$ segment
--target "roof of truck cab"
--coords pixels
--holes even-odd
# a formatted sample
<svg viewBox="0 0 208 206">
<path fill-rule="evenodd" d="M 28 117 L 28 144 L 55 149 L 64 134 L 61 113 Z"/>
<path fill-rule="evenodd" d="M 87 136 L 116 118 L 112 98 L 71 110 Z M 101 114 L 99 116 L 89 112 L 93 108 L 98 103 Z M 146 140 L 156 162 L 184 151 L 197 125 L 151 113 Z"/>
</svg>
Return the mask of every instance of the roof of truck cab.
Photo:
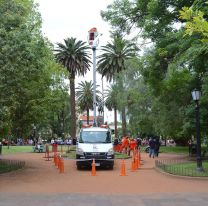
<svg viewBox="0 0 208 206">
<path fill-rule="evenodd" d="M 82 128 L 82 131 L 109 131 L 109 129 L 107 128 L 95 127 L 91 127 L 89 128 Z"/>
</svg>

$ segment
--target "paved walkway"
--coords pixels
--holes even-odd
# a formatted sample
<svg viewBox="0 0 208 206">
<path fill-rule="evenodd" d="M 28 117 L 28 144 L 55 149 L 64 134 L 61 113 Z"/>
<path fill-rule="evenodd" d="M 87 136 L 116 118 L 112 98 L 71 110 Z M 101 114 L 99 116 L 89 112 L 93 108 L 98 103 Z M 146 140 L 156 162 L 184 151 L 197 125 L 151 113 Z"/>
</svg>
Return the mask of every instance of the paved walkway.
<svg viewBox="0 0 208 206">
<path fill-rule="evenodd" d="M 141 168 L 135 172 L 130 172 L 131 159 L 125 161 L 126 165 L 126 169 L 127 177 L 120 177 L 121 160 L 116 161 L 114 170 L 97 170 L 97 177 L 91 177 L 91 170 L 85 170 L 77 171 L 75 161 L 71 160 L 65 161 L 65 174 L 59 174 L 52 161 L 45 161 L 42 154 L 29 153 L 10 156 L 5 156 L 2 158 L 17 159 L 21 159 L 26 161 L 26 168 L 16 172 L 0 175 L 0 206 L 37 206 L 58 206 L 62 205 L 79 206 L 98 205 L 111 206 L 132 206 L 136 205 L 140 206 L 186 206 L 202 206 L 208 206 L 208 180 L 185 179 L 164 175 L 154 170 L 154 159 L 150 159 L 146 154 L 142 154 L 143 164 Z M 172 155 L 162 154 L 158 159 L 177 158 L 177 155 Z"/>
<path fill-rule="evenodd" d="M 61 194 L 57 195 L 33 194 L 28 195 L 23 194 L 9 193 L 11 194 L 4 193 L 0 193 L 0 206 L 208 206 L 208 197 L 207 193 L 184 193 L 180 194 L 176 193 L 168 194 L 160 194 L 138 195 L 99 195 L 87 194 L 89 195 L 81 194 Z"/>
</svg>

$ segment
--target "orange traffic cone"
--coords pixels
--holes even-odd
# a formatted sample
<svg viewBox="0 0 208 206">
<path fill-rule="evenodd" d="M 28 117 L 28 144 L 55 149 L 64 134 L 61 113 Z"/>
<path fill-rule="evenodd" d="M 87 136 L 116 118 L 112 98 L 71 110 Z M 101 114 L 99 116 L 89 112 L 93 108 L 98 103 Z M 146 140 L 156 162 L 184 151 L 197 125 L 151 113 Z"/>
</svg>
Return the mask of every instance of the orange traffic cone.
<svg viewBox="0 0 208 206">
<path fill-rule="evenodd" d="M 53 160 L 53 161 L 56 166 L 56 155 L 54 151 Z"/>
<path fill-rule="evenodd" d="M 121 168 L 121 172 L 120 176 L 126 176 L 125 163 L 123 158 Z"/>
<path fill-rule="evenodd" d="M 59 169 L 60 173 L 64 173 L 64 159 L 62 158 L 60 158 L 60 168 Z"/>
<path fill-rule="evenodd" d="M 135 168 L 138 169 L 139 167 L 139 162 L 137 154 L 135 157 Z"/>
<path fill-rule="evenodd" d="M 54 157 L 54 161 L 56 168 L 58 164 L 58 158 L 56 154 Z"/>
<path fill-rule="evenodd" d="M 138 155 L 138 161 L 140 167 L 141 165 L 141 155 L 139 150 Z"/>
<path fill-rule="evenodd" d="M 135 163 L 135 158 L 132 159 L 131 170 L 132 172 L 136 171 L 136 163 L 135 165 L 136 161 Z"/>
<path fill-rule="evenodd" d="M 92 176 L 96 176 L 96 172 L 95 159 L 93 159 L 92 166 L 92 171 L 91 172 Z"/>
<path fill-rule="evenodd" d="M 133 153 L 133 157 L 136 157 L 136 153 L 137 153 L 136 149 L 134 147 Z"/>
<path fill-rule="evenodd" d="M 58 156 L 57 161 L 57 169 L 60 169 L 60 163 L 61 159 L 60 161 L 60 156 Z"/>
</svg>

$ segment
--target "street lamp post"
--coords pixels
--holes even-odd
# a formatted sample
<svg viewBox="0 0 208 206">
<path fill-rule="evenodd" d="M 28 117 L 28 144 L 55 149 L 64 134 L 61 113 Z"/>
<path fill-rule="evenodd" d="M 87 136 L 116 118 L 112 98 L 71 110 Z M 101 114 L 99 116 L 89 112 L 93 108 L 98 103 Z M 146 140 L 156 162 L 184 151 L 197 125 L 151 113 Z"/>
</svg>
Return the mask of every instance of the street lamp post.
<svg viewBox="0 0 208 206">
<path fill-rule="evenodd" d="M 97 106 L 96 99 L 96 49 L 98 45 L 99 41 L 99 36 L 103 34 L 99 34 L 96 28 L 91 28 L 93 29 L 90 29 L 88 33 L 89 33 L 88 40 L 93 52 L 93 120 L 94 118 L 93 122 L 93 126 L 97 126 L 96 113 L 96 104 Z"/>
<path fill-rule="evenodd" d="M 105 113 L 104 109 L 104 105 L 105 107 L 104 102 L 104 91 L 103 78 L 102 79 L 102 100 L 103 114 L 103 119 L 102 121 L 103 125 L 105 121 L 104 118 L 104 111 Z"/>
<path fill-rule="evenodd" d="M 196 112 L 196 130 L 197 146 L 197 171 L 202 172 L 203 170 L 202 164 L 201 151 L 201 145 L 200 128 L 200 110 L 199 103 L 200 95 L 200 91 L 199 91 L 195 89 L 195 90 L 192 91 L 192 97 L 196 104 L 195 108 Z"/>
<path fill-rule="evenodd" d="M 96 116 L 96 45 L 93 44 L 92 48 L 93 54 L 93 118 L 94 116 L 93 121 L 93 126 L 95 127 L 97 125 Z"/>
<path fill-rule="evenodd" d="M 36 127 L 37 126 L 33 125 L 33 139 L 35 143 L 36 141 Z"/>
</svg>

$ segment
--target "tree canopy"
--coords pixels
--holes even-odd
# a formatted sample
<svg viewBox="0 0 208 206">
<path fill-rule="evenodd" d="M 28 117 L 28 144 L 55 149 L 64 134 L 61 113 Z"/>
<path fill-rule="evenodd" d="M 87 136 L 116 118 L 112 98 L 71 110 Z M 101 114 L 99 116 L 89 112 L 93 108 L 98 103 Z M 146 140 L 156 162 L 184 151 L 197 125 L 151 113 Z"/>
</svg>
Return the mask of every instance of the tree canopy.
<svg viewBox="0 0 208 206">
<path fill-rule="evenodd" d="M 34 125 L 36 126 L 38 132 L 44 130 L 49 132 L 52 128 L 50 117 L 51 111 L 55 109 L 52 105 L 51 102 L 55 101 L 53 94 L 56 90 L 60 90 L 61 88 L 66 91 L 66 88 L 63 88 L 63 77 L 65 76 L 64 71 L 55 63 L 52 51 L 52 45 L 41 35 L 41 19 L 36 7 L 31 0 L 1 0 L 0 3 L 0 91 L 0 111 L 1 115 L 0 122 L 1 136 L 5 135 L 9 132 L 14 134 L 18 137 L 22 137 L 27 138 L 32 132 Z M 62 101 L 63 97 L 59 96 L 59 101 Z M 59 105 L 55 111 L 59 110 Z"/>
<path fill-rule="evenodd" d="M 124 82 L 126 100 L 124 104 L 128 106 L 129 128 L 131 128 L 133 133 L 141 132 L 149 134 L 153 133 L 159 135 L 174 137 L 185 141 L 193 135 L 195 130 L 194 103 L 191 97 L 191 91 L 196 88 L 202 91 L 201 108 L 201 117 L 202 135 L 205 137 L 208 119 L 206 103 L 207 91 L 207 76 L 208 46 L 205 40 L 206 38 L 207 10 L 207 6 L 205 2 L 197 0 L 182 0 L 178 1 L 172 0 L 144 0 L 115 0 L 112 4 L 108 6 L 106 11 L 101 12 L 102 18 L 111 24 L 114 33 L 119 33 L 128 38 L 134 34 L 134 40 L 137 40 L 137 47 L 143 47 L 143 53 L 135 59 L 129 60 L 126 71 L 121 74 Z M 151 44 L 144 44 L 141 38 L 146 42 L 150 40 Z M 185 20 L 190 21 L 184 25 Z"/>
</svg>

